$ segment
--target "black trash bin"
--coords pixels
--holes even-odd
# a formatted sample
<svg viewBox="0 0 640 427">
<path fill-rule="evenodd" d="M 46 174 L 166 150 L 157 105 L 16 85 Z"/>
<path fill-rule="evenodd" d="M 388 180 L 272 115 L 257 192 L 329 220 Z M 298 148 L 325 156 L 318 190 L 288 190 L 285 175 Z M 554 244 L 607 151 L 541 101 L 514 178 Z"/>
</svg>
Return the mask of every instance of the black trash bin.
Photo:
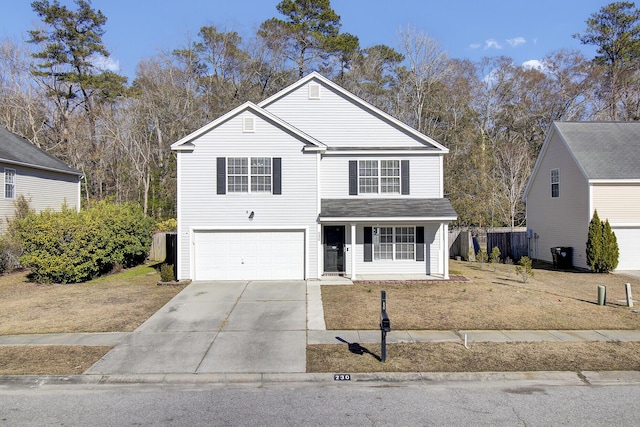
<svg viewBox="0 0 640 427">
<path fill-rule="evenodd" d="M 553 262 L 553 267 L 559 269 L 572 269 L 572 247 L 552 247 L 551 250 Z"/>
</svg>

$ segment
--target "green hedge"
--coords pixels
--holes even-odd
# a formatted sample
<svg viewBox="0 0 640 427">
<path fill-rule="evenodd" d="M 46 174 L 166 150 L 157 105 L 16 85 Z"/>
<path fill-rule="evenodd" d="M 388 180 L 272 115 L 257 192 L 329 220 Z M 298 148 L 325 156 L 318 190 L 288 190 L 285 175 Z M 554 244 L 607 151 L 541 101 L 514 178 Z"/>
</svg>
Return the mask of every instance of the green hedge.
<svg viewBox="0 0 640 427">
<path fill-rule="evenodd" d="M 62 211 L 56 212 L 49 210 L 36 214 L 32 214 L 18 221 L 18 230 L 24 252 L 20 259 L 21 265 L 31 268 L 31 279 L 40 283 L 76 283 L 86 281 L 110 271 L 116 266 L 131 267 L 144 262 L 148 253 L 152 237 L 153 221 L 144 215 L 139 207 L 129 204 L 120 205 L 103 201 L 95 204 L 90 208 L 79 212 L 63 207 Z"/>
</svg>

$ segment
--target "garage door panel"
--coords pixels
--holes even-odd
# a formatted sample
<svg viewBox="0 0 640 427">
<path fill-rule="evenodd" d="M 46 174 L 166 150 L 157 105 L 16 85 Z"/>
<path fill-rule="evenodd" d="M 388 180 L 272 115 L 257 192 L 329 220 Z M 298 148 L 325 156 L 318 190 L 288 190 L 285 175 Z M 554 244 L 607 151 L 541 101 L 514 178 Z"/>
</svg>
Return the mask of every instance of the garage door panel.
<svg viewBox="0 0 640 427">
<path fill-rule="evenodd" d="M 617 228 L 612 228 L 612 229 L 616 235 L 619 249 L 619 260 L 617 270 L 640 270 L 640 228 L 630 228 L 621 227 Z"/>
<path fill-rule="evenodd" d="M 195 231 L 194 246 L 195 280 L 277 280 L 304 279 L 304 231 L 258 231 Z"/>
</svg>

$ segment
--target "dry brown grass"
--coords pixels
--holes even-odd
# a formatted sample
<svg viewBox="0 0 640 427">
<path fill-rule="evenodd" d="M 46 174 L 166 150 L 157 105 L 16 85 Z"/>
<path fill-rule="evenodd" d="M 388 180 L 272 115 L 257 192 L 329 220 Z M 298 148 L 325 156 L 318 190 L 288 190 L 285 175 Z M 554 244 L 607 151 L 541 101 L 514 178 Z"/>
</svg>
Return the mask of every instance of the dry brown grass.
<svg viewBox="0 0 640 427">
<path fill-rule="evenodd" d="M 26 281 L 26 272 L 0 276 L 0 335 L 48 333 L 99 332 L 125 332 L 134 330 L 181 290 L 184 286 L 158 286 L 159 275 L 151 266 L 141 266 L 85 283 L 61 285 L 40 285 Z"/>
<path fill-rule="evenodd" d="M 502 372 L 537 371 L 640 370 L 640 343 L 606 343 L 600 342 L 578 343 L 537 343 L 472 343 L 467 350 L 462 344 L 448 343 L 413 343 L 393 344 L 387 345 L 387 359 L 385 363 L 380 362 L 370 354 L 359 355 L 350 352 L 347 345 L 312 345 L 307 347 L 307 372 L 349 373 L 364 372 L 488 372 L 495 371 Z M 380 346 L 364 345 L 372 353 L 380 355 Z"/>
<path fill-rule="evenodd" d="M 26 347 L 0 347 L 0 375 L 70 375 L 81 374 L 111 349 L 110 347 L 66 346 L 30 346 Z"/>
<path fill-rule="evenodd" d="M 465 283 L 443 283 L 417 284 L 413 283 L 379 284 L 357 283 L 353 286 L 322 286 L 322 297 L 327 329 L 378 329 L 381 290 L 386 290 L 388 311 L 394 330 L 424 329 L 428 330 L 519 329 L 640 329 L 640 314 L 635 313 L 622 302 L 625 298 L 624 284 L 630 282 L 637 295 L 640 290 L 640 281 L 619 275 L 552 271 L 539 268 L 534 270 L 534 276 L 524 283 L 517 277 L 513 266 L 500 265 L 496 272 L 486 263 L 482 269 L 475 263 L 451 261 L 451 271 L 465 276 L 472 281 Z M 607 303 L 605 307 L 597 305 L 597 285 L 605 285 L 607 289 Z"/>
<path fill-rule="evenodd" d="M 353 286 L 322 286 L 322 295 L 327 329 L 378 329 L 381 290 L 386 290 L 388 311 L 393 329 L 462 330 L 485 329 L 541 329 L 640 329 L 640 315 L 626 306 L 624 284 L 629 282 L 638 293 L 640 281 L 619 275 L 581 272 L 563 272 L 540 268 L 534 269 L 534 276 L 524 283 L 517 277 L 513 266 L 500 265 L 496 272 L 490 265 L 450 261 L 451 272 L 463 275 L 471 281 L 463 283 L 357 283 Z M 354 372 L 444 372 L 523 371 L 640 370 L 640 343 L 598 342 L 534 343 L 471 343 L 468 350 L 460 343 L 401 343 L 387 345 L 387 363 L 380 363 L 375 357 L 380 355 L 380 344 L 361 344 L 374 354 L 359 355 L 350 352 L 347 345 L 310 345 L 307 352 L 307 368 L 309 372 L 349 373 Z M 607 306 L 597 306 L 597 292 L 599 284 L 607 287 Z"/>
<path fill-rule="evenodd" d="M 122 332 L 133 331 L 181 290 L 185 286 L 158 286 L 159 274 L 150 266 L 141 266 L 82 284 L 54 285 L 39 285 L 28 281 L 26 272 L 0 276 L 0 335 L 89 332 Z M 0 375 L 62 375 L 81 374 L 107 352 L 111 347 L 67 346 L 10 346 L 0 348 Z"/>
</svg>

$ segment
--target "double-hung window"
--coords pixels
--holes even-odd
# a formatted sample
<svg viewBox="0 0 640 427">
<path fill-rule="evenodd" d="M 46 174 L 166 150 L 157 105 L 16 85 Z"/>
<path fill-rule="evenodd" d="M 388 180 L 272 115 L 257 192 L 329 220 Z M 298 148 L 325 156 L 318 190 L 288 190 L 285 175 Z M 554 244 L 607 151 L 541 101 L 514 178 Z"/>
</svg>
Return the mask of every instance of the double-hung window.
<svg viewBox="0 0 640 427">
<path fill-rule="evenodd" d="M 5 199 L 16 199 L 16 184 L 15 180 L 16 172 L 14 169 L 5 168 L 4 171 L 5 193 Z"/>
<path fill-rule="evenodd" d="M 373 227 L 373 256 L 374 260 L 415 260 L 415 250 L 416 238 L 415 227 Z"/>
<path fill-rule="evenodd" d="M 359 193 L 364 194 L 376 194 L 380 193 L 391 194 L 400 194 L 400 160 L 360 160 L 358 166 L 358 171 Z"/>
<path fill-rule="evenodd" d="M 227 190 L 229 193 L 264 192 L 271 192 L 272 188 L 272 159 L 264 157 L 254 157 L 250 158 L 238 157 L 231 157 L 227 159 Z"/>
<path fill-rule="evenodd" d="M 559 196 L 559 184 L 560 182 L 559 169 L 552 169 L 551 172 L 551 197 L 554 198 L 558 198 Z"/>
</svg>

